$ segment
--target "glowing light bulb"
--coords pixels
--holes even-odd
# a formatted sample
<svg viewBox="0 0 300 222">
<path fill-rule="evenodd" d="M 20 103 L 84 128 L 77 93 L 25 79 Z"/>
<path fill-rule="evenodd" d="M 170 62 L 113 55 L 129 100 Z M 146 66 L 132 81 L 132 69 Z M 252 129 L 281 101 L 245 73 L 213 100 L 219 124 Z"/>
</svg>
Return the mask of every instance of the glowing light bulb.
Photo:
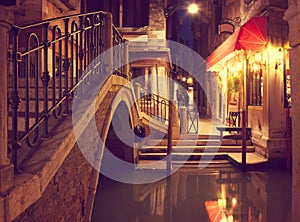
<svg viewBox="0 0 300 222">
<path fill-rule="evenodd" d="M 199 8 L 197 4 L 194 3 L 188 6 L 188 12 L 192 14 L 194 14 L 198 12 L 199 10 Z"/>
</svg>

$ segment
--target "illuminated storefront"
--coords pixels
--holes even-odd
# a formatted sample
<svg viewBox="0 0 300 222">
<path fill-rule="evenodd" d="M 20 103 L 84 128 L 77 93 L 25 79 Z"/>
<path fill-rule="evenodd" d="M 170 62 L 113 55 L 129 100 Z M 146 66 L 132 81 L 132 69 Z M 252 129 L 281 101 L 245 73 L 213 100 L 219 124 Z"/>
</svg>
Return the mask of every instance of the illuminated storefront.
<svg viewBox="0 0 300 222">
<path fill-rule="evenodd" d="M 256 151 L 273 160 L 284 159 L 288 148 L 286 132 L 289 125 L 288 115 L 290 104 L 290 92 L 287 39 L 288 33 L 287 25 L 274 16 L 269 16 L 253 17 L 238 29 L 230 36 L 216 49 L 210 55 L 207 59 L 207 67 L 210 72 L 218 76 L 219 87 L 221 87 L 222 97 L 216 96 L 218 106 L 214 111 L 217 118 L 224 123 L 230 124 L 229 113 L 238 111 L 243 108 L 246 109 L 248 127 L 252 127 L 252 140 L 256 148 Z M 240 124 L 239 117 L 237 124 Z"/>
</svg>

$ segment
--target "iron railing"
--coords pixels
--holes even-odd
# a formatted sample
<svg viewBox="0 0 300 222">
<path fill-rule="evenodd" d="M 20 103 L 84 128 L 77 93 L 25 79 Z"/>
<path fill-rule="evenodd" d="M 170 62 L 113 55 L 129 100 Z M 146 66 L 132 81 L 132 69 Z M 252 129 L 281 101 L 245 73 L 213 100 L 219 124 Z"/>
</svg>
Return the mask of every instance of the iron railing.
<svg viewBox="0 0 300 222">
<path fill-rule="evenodd" d="M 125 41 L 122 37 L 118 30 L 114 27 L 113 32 L 113 44 L 114 48 L 113 53 L 113 66 L 114 74 L 122 76 L 126 78 L 126 76 L 124 76 L 124 73 L 126 73 L 125 68 L 127 62 L 123 60 L 128 57 L 127 56 L 125 53 L 127 53 L 127 50 L 125 50 L 121 47 L 125 47 L 125 44 L 123 44 Z"/>
<path fill-rule="evenodd" d="M 111 23 L 107 21 L 108 13 L 102 12 L 96 12 L 92 13 L 80 14 L 48 20 L 25 26 L 17 26 L 13 25 L 9 32 L 10 50 L 9 49 L 10 71 L 9 86 L 8 88 L 10 96 L 9 106 L 9 141 L 10 155 L 16 170 L 18 169 L 18 150 L 23 146 L 27 146 L 32 147 L 39 142 L 42 137 L 46 138 L 50 137 L 50 133 L 54 120 L 59 119 L 63 116 L 70 114 L 70 108 L 75 89 L 79 86 L 82 81 L 88 82 L 92 80 L 93 76 L 97 71 L 100 74 L 106 64 L 101 59 L 92 68 L 88 66 L 92 61 L 108 48 L 124 42 L 121 35 Z M 119 56 L 116 63 L 114 58 L 113 65 L 116 74 L 126 77 L 123 67 L 119 68 L 117 64 L 124 64 L 124 56 Z M 113 33 L 111 41 L 105 41 L 106 37 L 111 35 L 111 31 L 106 32 L 112 27 Z"/>
<path fill-rule="evenodd" d="M 168 115 L 169 105 L 169 101 L 166 99 L 160 96 L 147 91 L 146 89 L 142 89 L 143 92 L 145 92 L 143 96 L 141 96 L 140 101 L 140 105 L 141 111 L 150 116 L 162 122 L 168 121 Z"/>
</svg>

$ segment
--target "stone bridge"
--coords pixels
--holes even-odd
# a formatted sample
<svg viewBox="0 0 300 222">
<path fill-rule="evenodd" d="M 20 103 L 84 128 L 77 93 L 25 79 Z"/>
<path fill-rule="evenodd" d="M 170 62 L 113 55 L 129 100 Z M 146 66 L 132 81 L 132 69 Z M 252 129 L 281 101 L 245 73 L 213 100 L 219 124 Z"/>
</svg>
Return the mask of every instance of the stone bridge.
<svg viewBox="0 0 300 222">
<path fill-rule="evenodd" d="M 127 132 L 128 141 L 131 141 L 131 145 L 123 144 L 114 133 L 112 126 L 112 119 L 128 119 L 128 124 L 118 124 L 119 127 L 132 127 L 136 124 L 141 115 L 136 106 L 131 104 L 135 99 L 132 88 L 128 85 L 128 81 L 121 77 L 113 75 L 111 75 L 99 92 L 96 103 L 84 108 L 85 112 L 81 117 L 77 125 L 72 125 L 72 117 L 68 116 L 59 122 L 59 123 L 51 133 L 52 137 L 46 140 L 41 143 L 38 150 L 31 155 L 29 159 L 20 166 L 22 172 L 16 175 L 14 186 L 3 200 L 6 207 L 5 215 L 7 221 L 89 221 L 92 211 L 93 202 L 98 182 L 99 172 L 85 159 L 77 142 L 77 139 L 74 133 L 74 128 L 81 129 L 87 127 L 91 121 L 96 121 L 98 130 L 96 134 L 79 130 L 89 142 L 88 146 L 92 146 L 94 140 L 96 140 L 95 135 L 99 136 L 110 151 L 122 160 L 133 163 L 136 155 L 136 149 L 134 149 L 132 130 L 125 129 L 119 129 L 123 132 Z M 92 151 L 94 158 L 99 160 L 99 170 L 101 166 L 100 162 L 104 154 L 102 146 L 100 153 L 97 148 L 89 147 Z"/>
<path fill-rule="evenodd" d="M 1 72 L 0 81 L 4 86 L 0 91 L 0 210 L 0 221 L 88 221 L 91 215 L 94 196 L 96 191 L 99 175 L 98 171 L 92 167 L 83 155 L 73 129 L 82 125 L 74 126 L 71 115 L 63 117 L 50 132 L 51 137 L 46 140 L 42 140 L 38 150 L 34 149 L 28 150 L 28 160 L 19 166 L 19 172 L 13 173 L 14 168 L 9 159 L 7 150 L 8 138 L 8 115 L 7 110 L 8 100 L 7 95 L 8 75 L 9 71 L 6 62 L 1 62 L 0 67 Z M 81 123 L 87 126 L 94 118 L 97 124 L 98 135 L 108 147 L 120 147 L 124 149 L 110 150 L 123 160 L 134 163 L 136 153 L 133 145 L 123 144 L 117 140 L 111 129 L 113 119 L 123 119 L 125 115 L 121 115 L 117 110 L 125 111 L 128 124 L 123 126 L 127 129 L 128 125 L 132 127 L 136 124 L 141 115 L 137 108 L 129 103 L 134 97 L 132 88 L 126 85 L 128 80 L 118 76 L 112 75 L 100 91 L 93 107 L 86 107 L 87 111 L 82 116 Z M 299 29 L 300 13 L 299 0 L 290 0 L 285 19 L 289 21 L 290 27 L 291 67 L 292 89 L 292 98 L 296 98 L 299 94 L 299 71 L 297 63 L 300 54 L 299 45 Z M 299 205 L 300 194 L 299 185 L 299 143 L 300 137 L 293 136 L 293 158 L 292 162 L 293 173 L 292 221 L 299 221 L 300 216 Z M 0 61 L 8 61 L 8 54 L 7 33 L 13 21 L 13 15 L 1 6 L 0 11 L 0 41 L 4 50 L 0 50 Z M 297 135 L 300 130 L 299 117 L 299 100 L 293 99 L 293 135 Z M 99 169 L 101 166 L 101 158 L 106 155 L 102 152 L 95 156 Z M 93 136 L 82 134 L 90 141 L 97 140 Z M 111 103 L 122 88 L 122 90 L 115 103 Z M 11 55 L 11 59 L 17 60 L 18 53 Z M 134 137 L 131 130 L 126 135 L 130 138 Z M 18 99 L 16 95 L 12 95 L 13 99 Z"/>
<path fill-rule="evenodd" d="M 0 40 L 3 47 L 0 53 L 0 61 L 8 61 L 0 64 L 1 73 L 0 122 L 0 221 L 89 221 L 92 211 L 93 201 L 96 190 L 102 160 L 105 155 L 104 150 L 108 150 L 120 159 L 130 163 L 133 168 L 137 153 L 134 147 L 132 128 L 142 116 L 141 112 L 137 106 L 128 66 L 122 59 L 127 59 L 111 51 L 105 59 L 95 60 L 104 51 L 124 42 L 121 35 L 112 24 L 112 17 L 110 13 L 98 12 L 94 13 L 55 19 L 23 27 L 15 26 L 12 12 L 4 7 L 0 6 Z M 95 80 L 95 71 L 99 74 L 101 70 L 108 70 L 108 77 L 100 76 L 103 84 L 96 93 L 92 102 L 82 101 L 74 110 L 70 109 L 75 100 L 99 83 Z M 125 133 L 126 143 L 122 142 L 114 132 L 112 124 L 113 120 L 117 121 L 118 130 Z M 86 67 L 93 61 L 97 61 L 92 70 Z M 77 141 L 79 137 L 88 140 L 79 145 Z M 93 124 L 97 127 L 92 131 L 86 129 Z M 91 72 L 85 75 L 84 69 Z M 91 32 L 96 35 L 91 38 Z M 118 62 L 125 65 L 120 66 Z M 92 160 L 87 155 L 91 156 Z"/>
</svg>

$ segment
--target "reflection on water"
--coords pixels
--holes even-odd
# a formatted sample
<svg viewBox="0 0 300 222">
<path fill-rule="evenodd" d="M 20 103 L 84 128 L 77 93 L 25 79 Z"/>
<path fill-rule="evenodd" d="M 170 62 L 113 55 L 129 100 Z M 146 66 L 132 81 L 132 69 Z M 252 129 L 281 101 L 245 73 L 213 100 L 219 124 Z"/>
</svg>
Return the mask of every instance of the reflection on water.
<svg viewBox="0 0 300 222">
<path fill-rule="evenodd" d="M 208 169 L 204 170 L 192 169 L 186 169 L 184 168 L 179 170 L 169 178 L 153 183 L 142 185 L 133 185 L 125 184 L 113 181 L 103 176 L 100 177 L 92 218 L 93 222 L 103 221 L 116 222 L 114 221 L 129 222 L 169 222 L 173 221 L 202 222 L 290 222 L 291 177 L 289 173 L 276 171 L 266 172 L 248 172 L 246 175 L 232 168 L 217 171 Z"/>
</svg>

